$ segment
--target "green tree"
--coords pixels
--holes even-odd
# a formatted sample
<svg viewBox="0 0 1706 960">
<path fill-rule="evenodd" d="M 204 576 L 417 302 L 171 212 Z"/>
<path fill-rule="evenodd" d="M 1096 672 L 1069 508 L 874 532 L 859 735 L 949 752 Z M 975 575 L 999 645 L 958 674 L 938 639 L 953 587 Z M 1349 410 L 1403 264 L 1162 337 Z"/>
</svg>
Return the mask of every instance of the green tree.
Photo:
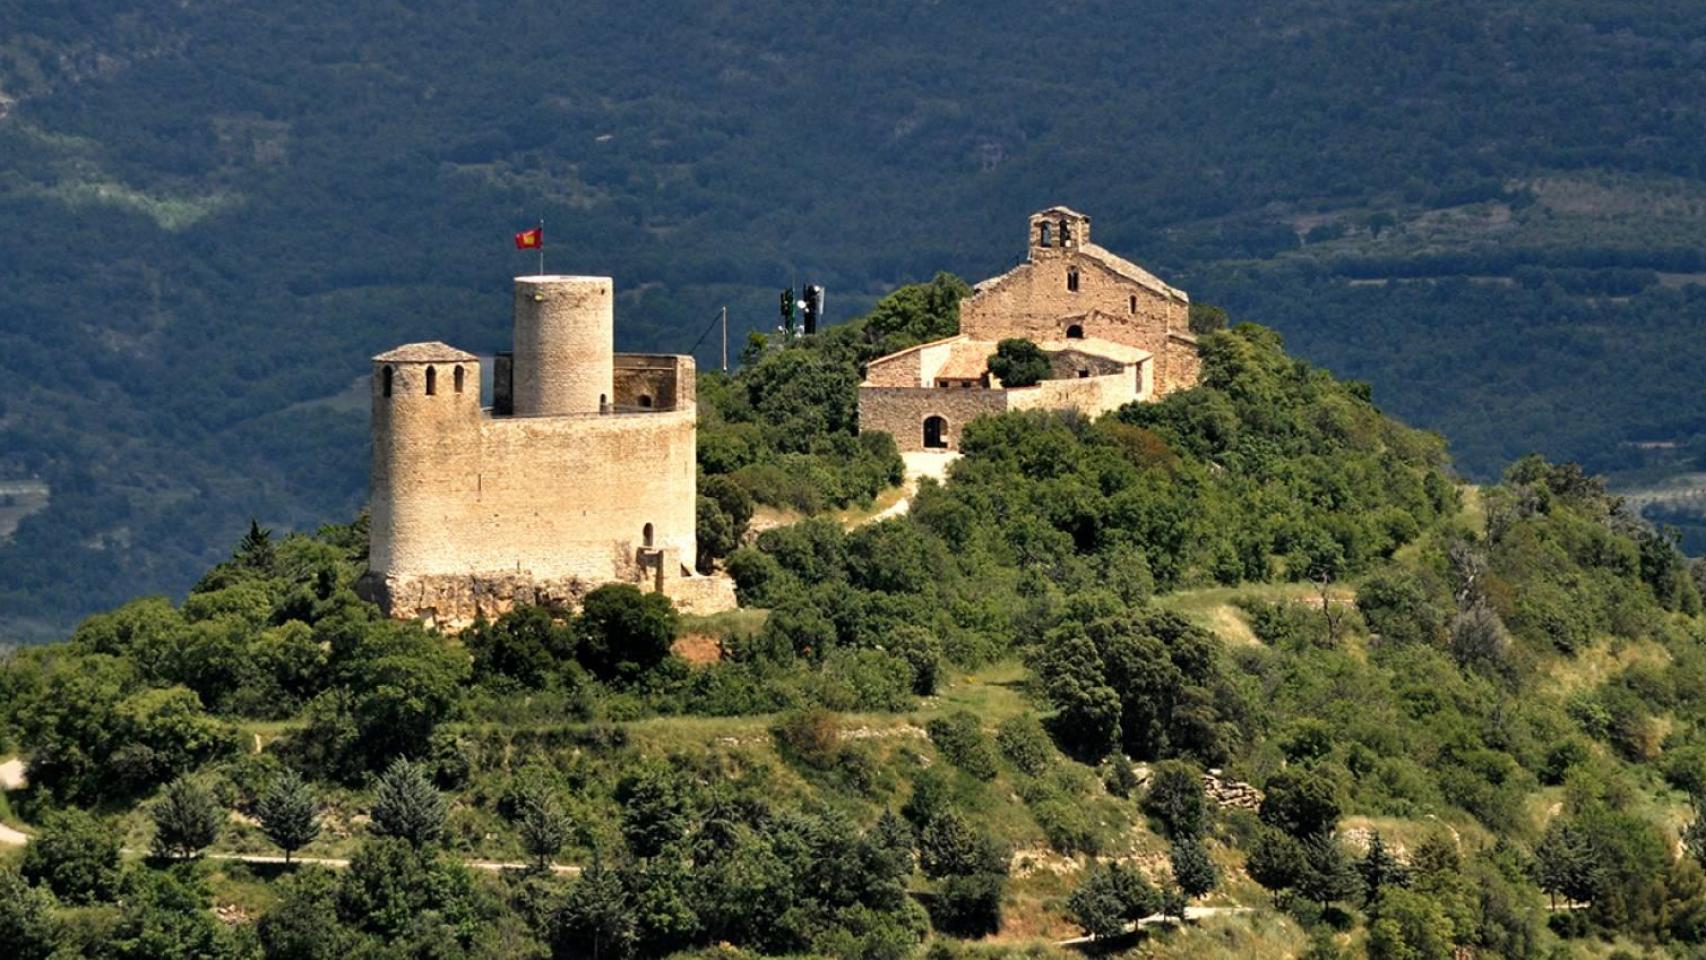
<svg viewBox="0 0 1706 960">
<path fill-rule="evenodd" d="M 1379 832 L 1375 830 L 1371 836 L 1367 853 L 1357 864 L 1357 870 L 1363 881 L 1365 906 L 1371 904 L 1379 897 L 1382 890 L 1388 886 L 1409 887 L 1411 880 L 1410 871 L 1389 850 Z"/>
<path fill-rule="evenodd" d="M 1371 960 L 1449 960 L 1454 955 L 1453 924 L 1437 902 L 1423 894 L 1394 886 L 1386 886 L 1371 907 L 1368 948 Z"/>
<path fill-rule="evenodd" d="M 68 904 L 83 905 L 112 900 L 117 895 L 120 878 L 120 849 L 119 832 L 87 812 L 72 807 L 45 815 L 39 833 L 25 849 L 20 866 L 21 876 L 35 884 L 44 884 L 61 900 Z"/>
<path fill-rule="evenodd" d="M 1208 811 L 1200 767 L 1187 761 L 1174 760 L 1160 762 L 1154 766 L 1144 798 L 1144 809 L 1162 823 L 1165 833 L 1175 839 L 1200 836 L 1206 828 Z"/>
<path fill-rule="evenodd" d="M 650 768 L 618 785 L 617 798 L 621 806 L 620 825 L 624 837 L 635 856 L 647 858 L 659 855 L 666 847 L 685 836 L 689 828 L 693 798 L 674 772 L 660 768 Z"/>
<path fill-rule="evenodd" d="M 263 832 L 284 851 L 287 864 L 293 852 L 305 846 L 318 836 L 321 828 L 317 800 L 308 784 L 294 770 L 286 770 L 277 777 L 258 801 L 257 814 Z"/>
<path fill-rule="evenodd" d="M 1584 832 L 1561 818 L 1552 822 L 1535 848 L 1533 869 L 1537 885 L 1550 896 L 1552 908 L 1556 909 L 1558 897 L 1562 896 L 1569 902 L 1587 902 L 1593 899 L 1598 887 L 1597 864 L 1590 840 Z"/>
<path fill-rule="evenodd" d="M 1096 863 L 1086 873 L 1084 878 L 1068 897 L 1066 909 L 1076 924 L 1094 939 L 1105 939 L 1125 933 L 1139 920 L 1155 912 L 1161 905 L 1160 893 L 1137 870 L 1115 863 Z"/>
<path fill-rule="evenodd" d="M 113 957 L 120 960 L 235 960 L 240 955 L 230 933 L 223 929 L 212 913 L 209 893 L 192 874 L 177 870 L 156 870 L 138 869 L 126 873 L 122 913 L 107 943 Z"/>
<path fill-rule="evenodd" d="M 151 850 L 156 857 L 185 859 L 197 856 L 199 852 L 214 843 L 227 816 L 226 810 L 208 789 L 186 777 L 180 777 L 167 786 L 161 798 L 155 802 L 150 811 L 155 829 Z"/>
<path fill-rule="evenodd" d="M 989 372 L 999 379 L 1004 387 L 1014 388 L 1029 387 L 1050 377 L 1051 369 L 1048 357 L 1033 341 L 1021 338 L 1008 338 L 998 342 L 996 352 L 989 358 L 988 365 Z"/>
<path fill-rule="evenodd" d="M 7 957 L 17 960 L 47 960 L 56 950 L 58 927 L 55 912 L 58 904 L 51 892 L 43 887 L 31 887 L 20 874 L 8 868 L 0 868 L 0 943 L 5 945 Z"/>
<path fill-rule="evenodd" d="M 267 960 L 339 960 L 350 952 L 354 945 L 350 930 L 343 925 L 337 913 L 338 878 L 329 870 L 316 866 L 308 866 L 298 870 L 280 884 L 280 897 L 277 903 L 263 915 L 257 925 L 257 934 Z"/>
<path fill-rule="evenodd" d="M 1330 831 L 1340 816 L 1341 808 L 1337 790 L 1332 782 L 1319 774 L 1294 768 L 1280 771 L 1269 780 L 1259 811 L 1260 820 L 1297 838 L 1303 839 Z"/>
<path fill-rule="evenodd" d="M 372 811 L 372 832 L 379 836 L 398 838 L 419 849 L 437 840 L 444 830 L 448 812 L 448 804 L 441 792 L 434 786 L 425 765 L 399 758 L 393 762 L 378 779 Z"/>
<path fill-rule="evenodd" d="M 593 863 L 570 888 L 563 904 L 551 917 L 553 956 L 591 960 L 621 960 L 633 954 L 638 938 L 635 915 L 621 878 L 596 858 Z"/>
<path fill-rule="evenodd" d="M 259 527 L 258 521 L 252 518 L 249 530 L 237 547 L 234 558 L 240 566 L 268 576 L 274 574 L 277 563 L 276 551 L 271 538 L 271 530 Z"/>
<path fill-rule="evenodd" d="M 1308 837 L 1301 842 L 1302 859 L 1299 864 L 1294 888 L 1298 894 L 1325 907 L 1334 902 L 1353 898 L 1361 890 L 1361 878 L 1339 842 L 1330 833 L 1322 832 Z"/>
<path fill-rule="evenodd" d="M 611 584 L 594 589 L 584 599 L 581 613 L 574 625 L 580 659 L 587 669 L 601 677 L 633 676 L 654 666 L 668 656 L 677 630 L 678 616 L 670 599 L 659 593 L 643 593 L 631 585 Z"/>
<path fill-rule="evenodd" d="M 529 688 L 543 687 L 549 677 L 560 674 L 564 665 L 573 659 L 575 651 L 574 633 L 568 626 L 557 623 L 549 609 L 535 605 L 515 607 L 490 623 L 480 619 L 463 634 L 461 639 L 472 655 L 474 676 L 478 679 L 507 677 Z"/>
<path fill-rule="evenodd" d="M 543 872 L 548 870 L 552 859 L 559 853 L 569 838 L 570 822 L 555 794 L 546 784 L 532 783 L 524 789 L 519 799 L 519 812 L 518 829 L 524 850 L 533 858 L 537 869 Z"/>
<path fill-rule="evenodd" d="M 948 760 L 961 769 L 980 780 L 993 780 L 997 773 L 994 755 L 977 716 L 961 708 L 929 721 L 927 728 L 931 740 Z"/>
<path fill-rule="evenodd" d="M 1173 839 L 1170 849 L 1170 864 L 1174 882 L 1180 891 L 1189 899 L 1200 898 L 1213 890 L 1218 881 L 1218 870 L 1201 839 L 1192 834 Z"/>
</svg>

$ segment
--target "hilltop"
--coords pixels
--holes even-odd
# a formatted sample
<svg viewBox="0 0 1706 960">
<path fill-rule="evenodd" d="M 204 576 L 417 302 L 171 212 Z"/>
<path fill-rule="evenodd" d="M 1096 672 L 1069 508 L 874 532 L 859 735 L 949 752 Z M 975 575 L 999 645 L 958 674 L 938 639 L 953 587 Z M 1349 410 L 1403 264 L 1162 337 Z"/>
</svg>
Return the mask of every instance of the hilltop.
<svg viewBox="0 0 1706 960">
<path fill-rule="evenodd" d="M 740 333 L 770 327 L 779 288 L 823 282 L 834 318 L 854 317 L 895 285 L 945 270 L 988 277 L 1008 264 L 1021 214 L 1053 201 L 1100 212 L 1100 237 L 1207 299 L 1282 331 L 1300 356 L 1376 385 L 1388 410 L 1453 437 L 1459 469 L 1482 482 L 1531 449 L 1601 470 L 1688 470 L 1696 455 L 1702 229 L 1702 127 L 1689 80 L 1700 72 L 1706 12 L 1663 2 L 1483 3 L 1217 0 L 1165 8 L 1085 0 L 1049 12 L 1005 0 L 968 9 L 928 5 L 578 4 L 573 15 L 532 0 L 479 11 L 443 0 L 402 3 L 164 5 L 118 13 L 93 0 L 45 4 L 0 1 L 0 279 L 0 485 L 0 528 L 23 520 L 0 549 L 0 636 L 55 637 L 81 615 L 150 590 L 180 595 L 250 521 L 301 531 L 353 515 L 364 494 L 362 359 L 391 344 L 440 335 L 481 353 L 501 345 L 490 292 L 533 261 L 507 248 L 509 233 L 546 217 L 552 265 L 624 277 L 622 349 L 686 350 L 725 303 Z"/>
<path fill-rule="evenodd" d="M 1482 488 L 1455 484 L 1443 442 L 1382 415 L 1363 388 L 1287 355 L 1275 333 L 1247 323 L 1203 336 L 1201 385 L 1097 418 L 1029 411 L 974 421 L 944 482 L 923 480 L 900 516 L 831 520 L 823 508 L 860 503 L 895 480 L 893 446 L 856 440 L 850 419 L 859 357 L 957 326 L 953 278 L 887 296 L 870 315 L 790 344 L 751 344 L 743 372 L 703 383 L 701 547 L 737 581 L 742 611 L 682 619 L 662 596 L 615 585 L 592 592 L 578 613 L 526 607 L 452 637 L 384 618 L 352 593 L 366 539 L 360 523 L 280 538 L 256 528 L 178 604 L 146 597 L 87 619 L 66 642 L 21 650 L 0 668 L 0 744 L 28 758 L 28 788 L 11 791 L 0 818 L 35 835 L 0 877 L 0 925 L 27 946 L 125 958 L 188 950 L 207 956 L 632 956 L 704 951 L 861 957 L 1047 955 L 1083 931 L 1148 956 L 1591 957 L 1706 943 L 1706 893 L 1693 795 L 1706 788 L 1701 598 L 1686 559 L 1578 468 L 1528 457 Z M 296 867 L 230 857 L 274 857 L 292 796 L 320 821 Z M 748 537 L 756 510 L 819 512 Z"/>
</svg>

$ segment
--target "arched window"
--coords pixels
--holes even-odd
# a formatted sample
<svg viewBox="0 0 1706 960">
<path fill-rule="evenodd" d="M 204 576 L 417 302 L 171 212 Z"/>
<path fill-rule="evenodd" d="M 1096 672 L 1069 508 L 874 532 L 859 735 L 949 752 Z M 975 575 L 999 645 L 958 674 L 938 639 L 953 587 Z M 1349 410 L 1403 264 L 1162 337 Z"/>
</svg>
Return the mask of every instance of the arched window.
<svg viewBox="0 0 1706 960">
<path fill-rule="evenodd" d="M 1077 324 L 1072 324 L 1066 328 L 1065 335 L 1067 339 L 1084 339 L 1084 332 L 1082 326 Z"/>
<path fill-rule="evenodd" d="M 465 379 L 465 368 L 459 365 L 454 368 L 453 380 L 454 392 L 461 393 L 464 391 Z"/>
<path fill-rule="evenodd" d="M 923 421 L 923 446 L 932 449 L 943 449 L 948 446 L 946 437 L 947 431 L 947 422 L 942 416 L 932 415 Z"/>
<path fill-rule="evenodd" d="M 642 532 L 643 542 L 643 546 L 649 548 L 654 545 L 654 525 L 649 522 L 644 524 Z"/>
<path fill-rule="evenodd" d="M 642 394 L 637 397 L 639 407 L 649 409 L 653 407 L 653 399 L 650 395 Z"/>
<path fill-rule="evenodd" d="M 1079 273 L 1076 267 L 1070 268 L 1067 273 L 1066 284 L 1069 291 L 1075 292 L 1079 290 Z"/>
<path fill-rule="evenodd" d="M 428 395 L 436 395 L 436 371 L 434 367 L 430 366 L 426 368 L 425 377 L 425 393 Z"/>
<path fill-rule="evenodd" d="M 1070 228 L 1068 220 L 1062 218 L 1059 225 L 1060 244 L 1063 247 L 1067 246 L 1071 238 Z"/>
<path fill-rule="evenodd" d="M 598 404 L 599 402 L 599 412 L 604 413 L 608 411 L 608 406 L 607 395 L 603 394 L 600 394 Z"/>
<path fill-rule="evenodd" d="M 394 369 L 389 364 L 382 369 L 382 396 L 387 397 L 392 397 L 394 376 Z"/>
<path fill-rule="evenodd" d="M 1052 225 L 1046 221 L 1039 224 L 1039 246 L 1047 248 L 1052 246 Z"/>
<path fill-rule="evenodd" d="M 1137 311 L 1137 297 L 1133 294 L 1129 299 L 1129 312 L 1134 315 Z"/>
</svg>

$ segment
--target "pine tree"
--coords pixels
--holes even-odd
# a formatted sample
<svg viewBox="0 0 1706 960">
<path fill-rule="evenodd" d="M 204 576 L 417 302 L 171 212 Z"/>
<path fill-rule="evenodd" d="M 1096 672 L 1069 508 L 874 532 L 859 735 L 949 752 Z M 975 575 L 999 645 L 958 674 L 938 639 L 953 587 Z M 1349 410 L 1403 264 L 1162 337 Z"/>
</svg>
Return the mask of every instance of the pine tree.
<svg viewBox="0 0 1706 960">
<path fill-rule="evenodd" d="M 535 784 L 524 792 L 519 803 L 519 830 L 524 849 L 534 858 L 536 868 L 542 872 L 548 869 L 552 859 L 567 842 L 571 825 L 569 819 L 563 811 L 553 791 L 541 784 Z"/>
<path fill-rule="evenodd" d="M 215 841 L 226 814 L 211 792 L 187 778 L 181 777 L 167 786 L 161 799 L 155 803 L 151 812 L 155 827 L 153 852 L 156 857 L 182 859 L 193 857 Z"/>
<path fill-rule="evenodd" d="M 371 813 L 373 832 L 379 835 L 398 837 L 418 849 L 434 841 L 442 834 L 448 814 L 447 801 L 431 782 L 424 765 L 398 758 L 380 777 L 376 788 L 374 805 Z"/>
<path fill-rule="evenodd" d="M 251 519 L 251 527 L 238 546 L 235 557 L 242 566 L 271 574 L 275 566 L 276 556 L 270 529 L 260 528 L 257 520 Z"/>
<path fill-rule="evenodd" d="M 269 789 L 260 799 L 257 810 L 263 832 L 284 851 L 286 863 L 290 862 L 292 853 L 313 841 L 321 831 L 316 799 L 310 788 L 295 771 L 286 770 L 273 783 Z"/>
<path fill-rule="evenodd" d="M 1337 839 L 1331 833 L 1323 832 L 1309 837 L 1301 842 L 1302 860 L 1295 887 L 1298 894 L 1319 904 L 1324 908 L 1333 902 L 1353 897 L 1361 888 L 1361 880 Z"/>
<path fill-rule="evenodd" d="M 1409 870 L 1387 849 L 1379 833 L 1375 830 L 1372 834 L 1367 854 L 1356 866 L 1364 885 L 1364 905 L 1373 903 L 1384 886 L 1408 887 L 1411 879 Z"/>
</svg>

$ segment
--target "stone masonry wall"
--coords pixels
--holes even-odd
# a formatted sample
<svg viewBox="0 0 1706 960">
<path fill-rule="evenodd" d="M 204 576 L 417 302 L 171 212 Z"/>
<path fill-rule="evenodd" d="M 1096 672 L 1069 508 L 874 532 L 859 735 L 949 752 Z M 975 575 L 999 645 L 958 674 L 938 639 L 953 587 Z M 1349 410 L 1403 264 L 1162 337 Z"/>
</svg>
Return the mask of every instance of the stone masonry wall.
<svg viewBox="0 0 1706 960">
<path fill-rule="evenodd" d="M 860 431 L 883 431 L 891 434 L 902 452 L 923 451 L 923 423 L 929 416 L 942 416 L 948 424 L 944 436 L 949 449 L 958 449 L 960 436 L 965 425 L 980 415 L 1000 413 L 1007 409 L 1008 391 L 979 389 L 862 386 L 859 391 Z"/>
<path fill-rule="evenodd" d="M 1136 372 L 1128 373 L 1123 371 L 1117 374 L 1065 380 L 1045 380 L 1032 387 L 1007 390 L 1008 408 L 1013 410 L 1036 409 L 1074 409 L 1090 416 L 1096 416 L 1138 399 Z"/>
</svg>

